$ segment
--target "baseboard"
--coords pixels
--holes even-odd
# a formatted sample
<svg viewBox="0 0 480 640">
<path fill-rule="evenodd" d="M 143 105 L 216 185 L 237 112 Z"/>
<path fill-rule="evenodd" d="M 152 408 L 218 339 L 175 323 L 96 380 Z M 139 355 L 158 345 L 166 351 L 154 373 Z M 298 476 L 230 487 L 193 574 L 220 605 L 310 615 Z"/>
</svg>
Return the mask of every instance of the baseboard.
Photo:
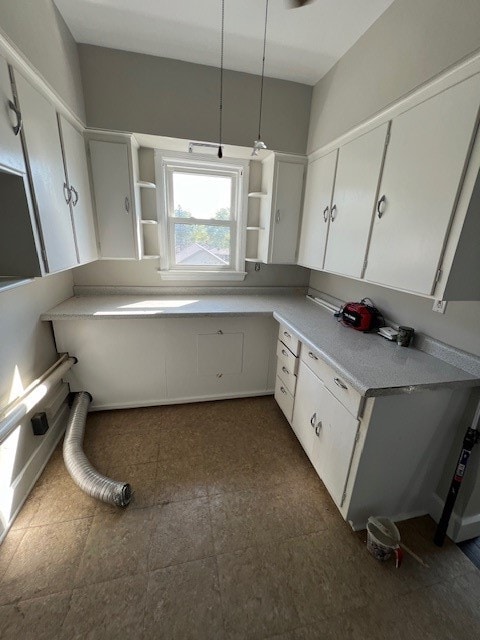
<svg viewBox="0 0 480 640">
<path fill-rule="evenodd" d="M 140 408 L 144 407 L 170 405 L 175 404 L 184 404 L 209 401 L 232 399 L 252 397 L 257 397 L 274 394 L 274 388 L 263 391 L 254 391 L 238 393 L 229 393 L 216 395 L 166 399 L 155 399 L 147 401 L 135 402 L 103 404 L 91 406 L 90 411 L 100 411 L 118 409 Z"/>
<path fill-rule="evenodd" d="M 453 511 L 447 531 L 447 535 L 452 541 L 456 543 L 471 539 L 480 536 L 480 514 L 476 514 L 472 516 L 461 517 Z M 430 512 L 431 517 L 438 523 L 442 513 L 444 505 L 444 501 L 436 494 L 434 494 L 432 500 Z"/>
</svg>

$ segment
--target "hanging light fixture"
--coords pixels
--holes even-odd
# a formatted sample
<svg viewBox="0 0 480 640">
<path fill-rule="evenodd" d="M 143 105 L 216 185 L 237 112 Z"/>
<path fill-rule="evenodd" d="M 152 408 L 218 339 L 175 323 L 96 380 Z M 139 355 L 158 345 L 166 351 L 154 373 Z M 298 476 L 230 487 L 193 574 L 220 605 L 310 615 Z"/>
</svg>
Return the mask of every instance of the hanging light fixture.
<svg viewBox="0 0 480 640">
<path fill-rule="evenodd" d="M 223 113 L 223 76 L 224 54 L 224 8 L 225 0 L 221 0 L 221 53 L 220 76 L 220 89 L 219 112 L 219 145 L 217 154 L 220 159 L 223 157 L 222 142 L 222 135 Z"/>
<path fill-rule="evenodd" d="M 265 5 L 265 16 L 264 39 L 263 48 L 262 69 L 261 80 L 260 95 L 259 118 L 258 135 L 253 147 L 252 156 L 257 156 L 259 151 L 267 149 L 266 144 L 262 141 L 261 134 L 261 125 L 262 117 L 263 99 L 264 79 L 265 63 L 266 41 L 267 32 L 268 12 L 268 6 L 269 0 L 266 0 Z"/>
</svg>

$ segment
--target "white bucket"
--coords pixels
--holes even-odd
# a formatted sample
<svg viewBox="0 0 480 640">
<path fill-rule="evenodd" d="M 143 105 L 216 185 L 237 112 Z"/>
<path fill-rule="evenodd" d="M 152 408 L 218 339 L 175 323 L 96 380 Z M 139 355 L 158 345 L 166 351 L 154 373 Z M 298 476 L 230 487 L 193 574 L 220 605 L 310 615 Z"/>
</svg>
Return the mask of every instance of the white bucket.
<svg viewBox="0 0 480 640">
<path fill-rule="evenodd" d="M 367 549 L 376 559 L 383 562 L 388 560 L 393 556 L 395 557 L 397 566 L 399 566 L 403 555 L 400 546 L 400 534 L 396 526 L 390 519 L 383 517 L 375 517 L 373 516 L 368 519 L 367 526 Z"/>
</svg>

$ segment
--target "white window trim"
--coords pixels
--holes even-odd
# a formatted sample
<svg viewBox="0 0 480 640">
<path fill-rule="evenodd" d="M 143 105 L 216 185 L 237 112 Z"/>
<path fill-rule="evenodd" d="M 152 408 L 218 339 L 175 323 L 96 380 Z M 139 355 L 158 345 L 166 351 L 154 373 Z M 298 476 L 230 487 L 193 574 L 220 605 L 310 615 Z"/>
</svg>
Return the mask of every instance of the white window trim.
<svg viewBox="0 0 480 640">
<path fill-rule="evenodd" d="M 155 171 L 157 186 L 157 207 L 159 214 L 160 277 L 165 280 L 226 281 L 239 281 L 245 279 L 246 273 L 244 268 L 246 252 L 246 225 L 248 206 L 249 160 L 226 158 L 219 159 L 208 155 L 174 152 L 155 150 Z M 171 222 L 168 215 L 168 201 L 169 191 L 167 182 L 171 176 L 173 168 L 184 169 L 210 169 L 227 173 L 237 178 L 238 189 L 233 190 L 236 201 L 237 220 L 233 231 L 232 246 L 235 255 L 233 263 L 229 266 L 212 269 L 210 265 L 190 267 L 183 267 L 173 264 L 169 236 Z"/>
</svg>

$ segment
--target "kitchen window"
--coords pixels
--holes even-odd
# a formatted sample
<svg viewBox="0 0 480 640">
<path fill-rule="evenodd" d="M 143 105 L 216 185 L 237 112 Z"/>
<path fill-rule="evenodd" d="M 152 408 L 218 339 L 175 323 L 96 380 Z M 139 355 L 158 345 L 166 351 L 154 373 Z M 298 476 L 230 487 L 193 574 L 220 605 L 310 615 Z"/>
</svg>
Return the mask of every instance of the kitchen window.
<svg viewBox="0 0 480 640">
<path fill-rule="evenodd" d="M 246 187 L 248 183 L 248 162 L 234 160 L 230 161 L 193 157 L 189 153 L 166 157 L 157 152 L 156 159 L 157 175 L 161 176 L 159 191 L 161 218 L 160 230 L 161 252 L 161 277 L 166 279 L 243 280 L 245 273 L 243 266 L 245 255 L 245 212 L 247 200 Z"/>
</svg>

